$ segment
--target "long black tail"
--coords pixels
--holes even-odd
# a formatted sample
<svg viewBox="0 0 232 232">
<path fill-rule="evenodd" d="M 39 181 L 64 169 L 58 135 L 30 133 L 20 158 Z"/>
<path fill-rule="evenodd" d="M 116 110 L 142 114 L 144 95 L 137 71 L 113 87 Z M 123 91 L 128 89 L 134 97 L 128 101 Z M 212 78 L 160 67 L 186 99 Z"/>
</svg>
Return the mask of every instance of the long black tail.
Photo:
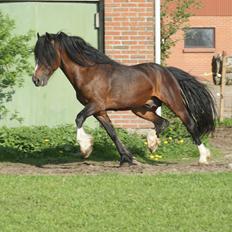
<svg viewBox="0 0 232 232">
<path fill-rule="evenodd" d="M 186 107 L 190 115 L 195 122 L 197 126 L 200 136 L 206 135 L 215 130 L 215 123 L 217 115 L 215 107 L 215 103 L 214 98 L 211 93 L 204 84 L 199 82 L 192 76 L 188 73 L 180 69 L 173 67 L 166 67 L 171 72 L 178 82 L 181 88 L 182 92 L 182 96 L 186 105 Z"/>
</svg>

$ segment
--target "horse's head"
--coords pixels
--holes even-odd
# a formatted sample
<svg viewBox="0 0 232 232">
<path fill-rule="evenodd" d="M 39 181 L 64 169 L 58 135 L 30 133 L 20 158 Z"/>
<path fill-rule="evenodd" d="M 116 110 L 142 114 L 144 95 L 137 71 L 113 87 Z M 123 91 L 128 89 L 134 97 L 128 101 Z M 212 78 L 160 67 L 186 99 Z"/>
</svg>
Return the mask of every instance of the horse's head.
<svg viewBox="0 0 232 232">
<path fill-rule="evenodd" d="M 214 55 L 212 59 L 212 72 L 214 84 L 219 85 L 221 83 L 222 67 L 222 56 L 219 54 L 215 55 Z"/>
<path fill-rule="evenodd" d="M 60 55 L 56 38 L 56 35 L 46 33 L 45 35 L 39 36 L 39 34 L 37 34 L 38 39 L 36 43 L 34 51 L 35 59 L 36 66 L 35 67 L 34 73 L 32 77 L 32 80 L 36 86 L 45 86 L 47 83 L 49 78 L 60 65 L 61 62 Z"/>
</svg>

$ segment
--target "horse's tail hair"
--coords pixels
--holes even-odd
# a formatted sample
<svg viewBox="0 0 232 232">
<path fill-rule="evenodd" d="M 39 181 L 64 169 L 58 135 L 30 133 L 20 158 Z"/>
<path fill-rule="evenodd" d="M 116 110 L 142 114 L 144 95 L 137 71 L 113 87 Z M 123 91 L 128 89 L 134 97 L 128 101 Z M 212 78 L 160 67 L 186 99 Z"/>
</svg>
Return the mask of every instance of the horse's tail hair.
<svg viewBox="0 0 232 232">
<path fill-rule="evenodd" d="M 186 72 L 180 69 L 173 67 L 167 67 L 167 68 L 177 80 L 180 86 L 184 102 L 189 113 L 192 118 L 197 126 L 200 136 L 203 136 L 215 130 L 215 124 L 217 116 L 215 105 L 215 101 L 213 96 L 211 92 L 207 88 L 205 85 L 196 80 L 193 76 Z"/>
</svg>

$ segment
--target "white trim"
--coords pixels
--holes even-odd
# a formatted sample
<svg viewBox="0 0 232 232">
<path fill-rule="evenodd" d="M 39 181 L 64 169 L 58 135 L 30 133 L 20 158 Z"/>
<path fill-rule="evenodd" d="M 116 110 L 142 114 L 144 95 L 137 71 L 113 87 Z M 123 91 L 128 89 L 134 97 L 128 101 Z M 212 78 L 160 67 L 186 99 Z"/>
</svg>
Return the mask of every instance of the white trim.
<svg viewBox="0 0 232 232">
<path fill-rule="evenodd" d="M 160 0 L 155 0 L 155 62 L 158 64 L 162 63 L 161 62 L 161 42 L 160 44 L 161 38 L 161 31 L 160 14 Z"/>
<path fill-rule="evenodd" d="M 155 61 L 157 64 L 161 64 L 161 28 L 160 17 L 160 13 L 161 9 L 160 0 L 155 0 Z M 158 109 L 156 111 L 157 114 L 161 116 L 161 107 L 158 107 Z"/>
</svg>

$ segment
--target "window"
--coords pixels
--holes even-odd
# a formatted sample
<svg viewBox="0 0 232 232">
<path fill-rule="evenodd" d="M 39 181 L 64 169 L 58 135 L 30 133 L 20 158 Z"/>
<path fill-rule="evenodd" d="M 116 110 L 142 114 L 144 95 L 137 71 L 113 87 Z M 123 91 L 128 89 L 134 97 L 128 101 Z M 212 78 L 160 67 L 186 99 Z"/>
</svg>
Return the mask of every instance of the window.
<svg viewBox="0 0 232 232">
<path fill-rule="evenodd" d="M 215 28 L 190 28 L 185 30 L 185 39 L 184 44 L 185 48 L 215 48 Z"/>
</svg>

